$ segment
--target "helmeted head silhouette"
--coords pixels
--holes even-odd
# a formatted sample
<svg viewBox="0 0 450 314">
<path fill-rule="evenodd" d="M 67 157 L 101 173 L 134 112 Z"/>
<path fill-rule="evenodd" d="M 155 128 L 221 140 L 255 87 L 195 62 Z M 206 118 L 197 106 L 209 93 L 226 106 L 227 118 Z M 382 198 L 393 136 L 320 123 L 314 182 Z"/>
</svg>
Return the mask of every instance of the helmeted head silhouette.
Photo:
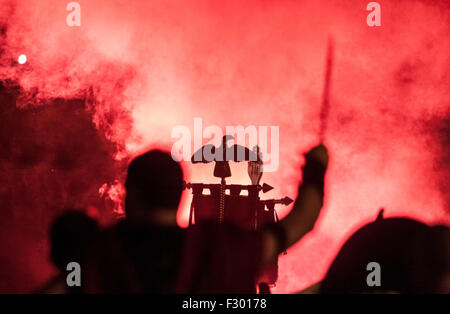
<svg viewBox="0 0 450 314">
<path fill-rule="evenodd" d="M 367 224 L 354 233 L 345 243 L 330 267 L 326 276 L 322 283 L 321 288 L 322 293 L 368 293 L 372 292 L 419 293 L 429 293 L 439 289 L 440 279 L 446 271 L 445 259 L 448 254 L 449 249 L 442 239 L 443 232 L 437 227 L 430 227 L 418 221 L 406 218 L 395 218 L 383 219 L 381 213 L 375 222 Z M 367 282 L 369 272 L 367 265 L 375 261 L 380 267 L 380 286 L 369 286 Z"/>
</svg>

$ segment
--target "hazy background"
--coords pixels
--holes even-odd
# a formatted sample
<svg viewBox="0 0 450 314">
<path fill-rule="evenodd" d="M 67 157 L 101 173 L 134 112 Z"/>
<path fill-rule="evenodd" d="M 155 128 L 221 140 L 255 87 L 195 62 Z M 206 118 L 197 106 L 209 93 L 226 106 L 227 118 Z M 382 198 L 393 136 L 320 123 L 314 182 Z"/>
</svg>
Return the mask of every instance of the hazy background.
<svg viewBox="0 0 450 314">
<path fill-rule="evenodd" d="M 114 211 L 120 211 L 120 187 L 127 162 L 136 154 L 155 147 L 171 150 L 171 130 L 177 125 L 186 125 L 193 131 L 193 117 L 202 117 L 204 125 L 280 126 L 280 170 L 264 175 L 262 180 L 276 188 L 263 197 L 295 197 L 304 153 L 317 143 L 327 39 L 332 36 L 336 42 L 327 143 L 330 153 L 330 166 L 327 174 L 325 206 L 315 229 L 280 258 L 279 279 L 275 292 L 294 292 L 320 280 L 343 242 L 357 228 L 375 218 L 380 207 L 385 207 L 385 216 L 406 216 L 431 224 L 439 223 L 450 224 L 449 193 L 449 156 L 450 12 L 448 1 L 381 1 L 381 27 L 367 27 L 367 1 L 150 1 L 81 0 L 81 27 L 66 26 L 66 1 L 0 0 L 0 131 L 0 165 L 2 174 L 0 184 L 0 292 L 25 292 L 43 282 L 53 271 L 48 261 L 47 232 L 50 221 L 66 207 L 97 207 L 104 221 L 112 220 Z M 183 164 L 187 180 L 217 182 L 212 175 L 213 166 Z M 231 182 L 250 183 L 243 163 L 233 165 Z M 186 194 L 179 215 L 179 225 L 186 226 L 190 198 Z M 22 66 L 17 63 L 19 54 L 27 54 L 28 62 Z M 284 217 L 291 208 L 279 207 L 279 214 Z"/>
</svg>

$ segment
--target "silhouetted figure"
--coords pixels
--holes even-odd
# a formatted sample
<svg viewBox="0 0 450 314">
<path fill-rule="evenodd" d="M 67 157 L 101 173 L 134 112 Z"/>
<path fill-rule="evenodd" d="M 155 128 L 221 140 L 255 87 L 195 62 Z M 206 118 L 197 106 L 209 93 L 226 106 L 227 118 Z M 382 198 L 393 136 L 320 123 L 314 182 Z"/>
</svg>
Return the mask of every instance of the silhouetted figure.
<svg viewBox="0 0 450 314">
<path fill-rule="evenodd" d="M 313 228 L 322 206 L 324 186 L 324 177 L 328 161 L 327 151 L 324 146 L 318 146 L 306 155 L 306 163 L 303 169 L 303 179 L 293 209 L 285 219 L 256 231 L 247 231 L 226 223 L 207 222 L 194 224 L 187 234 L 184 250 L 182 267 L 176 291 L 182 293 L 256 293 L 256 281 L 261 271 L 268 265 L 282 252 L 297 241 Z"/>
<path fill-rule="evenodd" d="M 154 150 L 140 156 L 133 160 L 129 166 L 125 185 L 126 189 L 125 209 L 126 218 L 113 227 L 105 231 L 102 237 L 92 250 L 89 267 L 86 271 L 86 292 L 103 293 L 171 293 L 174 281 L 176 277 L 181 257 L 180 257 L 183 240 L 183 230 L 177 227 L 176 220 L 176 215 L 182 191 L 183 177 L 180 165 L 172 159 L 170 155 L 160 151 Z"/>
<path fill-rule="evenodd" d="M 126 181 L 126 219 L 105 232 L 92 251 L 89 266 L 85 271 L 86 277 L 85 292 L 134 293 L 256 293 L 256 279 L 260 269 L 271 262 L 277 255 L 295 242 L 312 229 L 322 206 L 324 176 L 328 159 L 326 149 L 320 145 L 306 155 L 306 162 L 303 175 L 303 182 L 293 209 L 289 215 L 277 224 L 271 225 L 257 232 L 246 231 L 227 224 L 207 223 L 197 224 L 185 231 L 176 226 L 176 215 L 181 195 L 183 180 L 181 168 L 168 154 L 160 151 L 151 151 L 136 158 L 130 164 Z"/>
<path fill-rule="evenodd" d="M 414 220 L 403 218 L 395 218 L 383 219 L 381 213 L 375 222 L 366 225 L 354 233 L 345 243 L 330 267 L 326 276 L 321 285 L 320 292 L 325 293 L 450 293 L 450 288 L 450 241 L 449 227 L 429 227 L 424 224 Z M 376 262 L 380 267 L 380 286 L 374 285 L 372 281 L 368 285 L 367 278 L 373 269 L 366 269 L 369 262 Z"/>
<path fill-rule="evenodd" d="M 80 291 L 77 287 L 73 287 L 69 288 L 66 283 L 66 278 L 67 272 L 66 267 L 71 262 L 76 262 L 81 264 L 87 249 L 91 243 L 95 241 L 101 231 L 96 221 L 88 216 L 83 211 L 77 210 L 69 210 L 56 219 L 53 223 L 50 229 L 50 248 L 51 252 L 50 257 L 52 262 L 58 269 L 60 274 L 39 290 L 38 293 L 72 293 Z"/>
</svg>

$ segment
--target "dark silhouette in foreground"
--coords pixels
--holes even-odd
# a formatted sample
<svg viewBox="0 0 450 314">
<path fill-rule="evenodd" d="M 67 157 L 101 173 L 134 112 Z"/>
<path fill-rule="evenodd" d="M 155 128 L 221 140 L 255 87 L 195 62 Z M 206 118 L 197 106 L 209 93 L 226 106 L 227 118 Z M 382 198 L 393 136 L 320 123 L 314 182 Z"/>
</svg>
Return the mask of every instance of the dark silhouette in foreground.
<svg viewBox="0 0 450 314">
<path fill-rule="evenodd" d="M 181 195 L 183 179 L 181 167 L 167 154 L 160 151 L 151 151 L 134 159 L 129 166 L 125 185 L 126 191 L 125 207 L 126 218 L 120 221 L 114 226 L 104 231 L 100 239 L 91 249 L 90 253 L 87 257 L 87 268 L 85 272 L 85 285 L 82 291 L 90 293 L 170 293 L 177 276 L 180 261 L 184 235 L 184 230 L 177 227 L 176 222 L 176 215 Z"/>
<path fill-rule="evenodd" d="M 272 223 L 256 231 L 248 231 L 231 224 L 223 223 L 219 224 L 214 222 L 196 224 L 192 226 L 186 240 L 184 258 L 176 292 L 215 293 L 256 293 L 257 279 L 261 272 L 276 259 L 278 255 L 312 229 L 321 209 L 323 198 L 323 192 L 324 176 L 328 160 L 327 152 L 324 146 L 318 146 L 306 155 L 306 163 L 303 169 L 303 179 L 293 208 L 289 215 L 278 223 Z"/>
<path fill-rule="evenodd" d="M 81 264 L 85 254 L 91 242 L 95 241 L 100 233 L 100 229 L 96 221 L 88 216 L 83 211 L 77 210 L 68 210 L 54 221 L 50 229 L 50 247 L 51 251 L 50 256 L 52 263 L 57 267 L 59 274 L 36 292 L 41 293 L 75 293 L 81 290 L 77 287 L 73 287 L 69 288 L 66 283 L 66 277 L 67 273 L 66 268 L 70 262 L 76 262 Z"/>
<path fill-rule="evenodd" d="M 176 216 L 183 185 L 183 178 L 180 165 L 172 159 L 169 154 L 159 151 L 151 151 L 136 158 L 130 164 L 126 181 L 126 218 L 115 226 L 107 230 L 92 248 L 88 256 L 83 288 L 84 292 L 106 293 L 256 293 L 256 278 L 261 268 L 268 264 L 282 252 L 312 229 L 322 207 L 324 178 L 328 160 L 327 152 L 324 146 L 318 146 L 306 155 L 306 163 L 303 169 L 303 180 L 293 208 L 289 215 L 281 221 L 256 232 L 250 232 L 228 224 L 207 223 L 197 224 L 185 231 L 177 227 Z"/>
<path fill-rule="evenodd" d="M 450 293 L 450 229 L 442 226 L 432 227 L 411 219 L 401 218 L 395 218 L 383 219 L 380 215 L 375 222 L 366 225 L 354 233 L 345 243 L 330 267 L 327 274 L 320 287 L 320 293 Z M 366 270 L 367 264 L 375 261 L 380 267 L 380 285 L 369 286 L 366 279 L 371 270 Z"/>
</svg>

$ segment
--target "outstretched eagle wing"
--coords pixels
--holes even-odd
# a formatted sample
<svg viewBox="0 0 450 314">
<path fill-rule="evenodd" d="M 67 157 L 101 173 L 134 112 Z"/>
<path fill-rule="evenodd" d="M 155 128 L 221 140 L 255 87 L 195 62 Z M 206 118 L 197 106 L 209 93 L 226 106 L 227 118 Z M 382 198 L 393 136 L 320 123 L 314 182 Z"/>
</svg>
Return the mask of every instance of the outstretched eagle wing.
<svg viewBox="0 0 450 314">
<path fill-rule="evenodd" d="M 244 146 L 235 144 L 227 148 L 226 160 L 229 161 L 241 162 L 242 161 L 257 161 L 258 157 L 257 153 L 251 150 Z"/>
<path fill-rule="evenodd" d="M 213 160 L 208 160 L 204 157 L 211 153 L 214 153 L 216 148 L 213 144 L 208 144 L 206 145 L 205 145 L 199 149 L 192 155 L 191 160 L 192 163 L 208 163 L 212 161 Z"/>
</svg>

